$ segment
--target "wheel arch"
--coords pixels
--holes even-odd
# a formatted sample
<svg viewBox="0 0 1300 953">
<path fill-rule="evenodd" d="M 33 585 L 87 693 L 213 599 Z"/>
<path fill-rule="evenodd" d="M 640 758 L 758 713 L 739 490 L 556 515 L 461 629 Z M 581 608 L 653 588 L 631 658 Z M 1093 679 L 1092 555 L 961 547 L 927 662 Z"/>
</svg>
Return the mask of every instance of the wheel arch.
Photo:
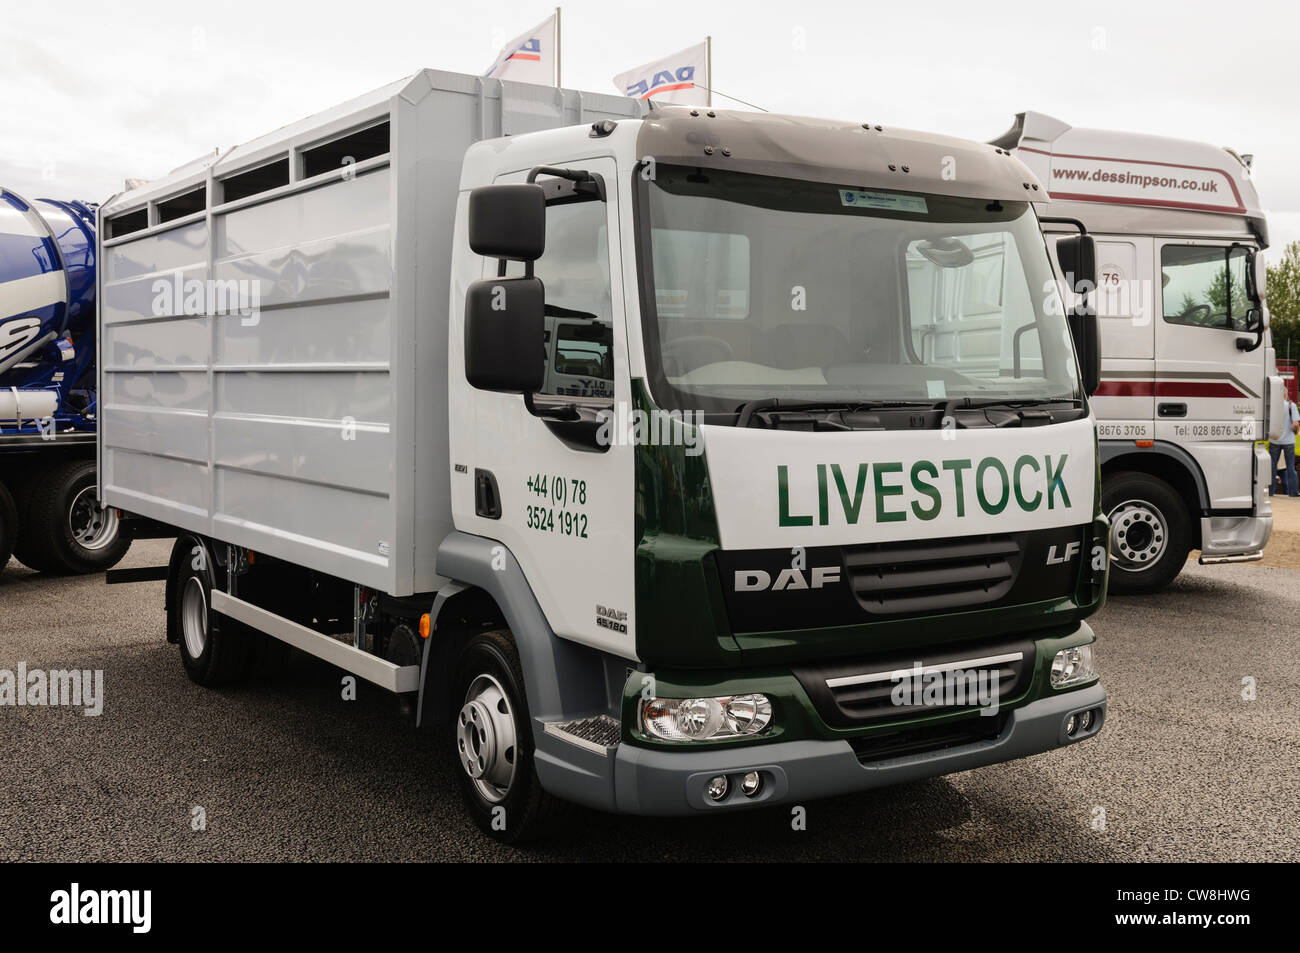
<svg viewBox="0 0 1300 953">
<path fill-rule="evenodd" d="M 195 543 L 202 546 L 215 583 L 217 576 L 212 541 L 198 534 L 187 532 L 183 532 L 177 536 L 169 557 L 164 594 L 164 609 L 165 617 L 170 620 L 173 606 L 173 594 L 185 559 L 191 552 Z M 166 629 L 166 639 L 171 644 L 179 644 L 179 635 L 169 624 Z"/>
<path fill-rule="evenodd" d="M 437 572 L 452 582 L 441 589 L 430 614 L 433 631 L 425 646 L 416 721 L 445 717 L 453 701 L 449 697 L 458 651 L 476 632 L 503 622 L 513 637 L 522 668 L 527 705 L 533 722 L 555 720 L 570 713 L 602 709 L 606 704 L 603 660 L 599 652 L 556 636 L 517 560 L 506 546 L 498 541 L 457 531 L 445 538 L 438 549 Z"/>
<path fill-rule="evenodd" d="M 1100 445 L 1101 471 L 1103 486 L 1108 477 L 1126 472 L 1142 473 L 1156 478 L 1169 485 L 1183 502 L 1189 516 L 1189 532 L 1193 549 L 1201 549 L 1201 517 L 1210 507 L 1208 491 L 1203 473 L 1194 458 L 1184 448 L 1158 440 L 1151 448 L 1136 448 L 1130 444 L 1103 441 Z"/>
</svg>

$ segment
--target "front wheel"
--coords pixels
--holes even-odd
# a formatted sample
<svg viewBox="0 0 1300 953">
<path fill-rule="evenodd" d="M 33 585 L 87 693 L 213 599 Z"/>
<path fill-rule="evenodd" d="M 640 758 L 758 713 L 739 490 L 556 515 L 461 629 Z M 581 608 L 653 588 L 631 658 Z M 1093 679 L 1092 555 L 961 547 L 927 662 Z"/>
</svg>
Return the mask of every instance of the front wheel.
<svg viewBox="0 0 1300 953">
<path fill-rule="evenodd" d="M 1110 518 L 1111 568 L 1109 590 L 1117 594 L 1136 594 L 1157 592 L 1167 586 L 1180 572 L 1191 548 L 1189 519 L 1183 501 L 1169 485 L 1155 477 L 1135 472 L 1123 472 L 1103 479 L 1103 509 Z"/>
<path fill-rule="evenodd" d="M 489 836 L 509 844 L 538 839 L 550 830 L 568 806 L 543 790 L 535 772 L 533 745 L 521 667 L 513 640 L 506 630 L 478 634 L 462 651 L 455 683 L 455 697 L 462 704 L 451 726 L 450 740 L 458 767 L 457 776 L 468 811 L 478 826 Z"/>
</svg>

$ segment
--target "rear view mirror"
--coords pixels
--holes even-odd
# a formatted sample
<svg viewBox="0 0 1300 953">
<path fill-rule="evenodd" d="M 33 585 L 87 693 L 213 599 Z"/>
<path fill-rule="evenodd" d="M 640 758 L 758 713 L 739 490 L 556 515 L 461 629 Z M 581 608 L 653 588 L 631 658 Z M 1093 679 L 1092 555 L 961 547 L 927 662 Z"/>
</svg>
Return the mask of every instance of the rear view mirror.
<svg viewBox="0 0 1300 953">
<path fill-rule="evenodd" d="M 543 387 L 545 373 L 544 290 L 542 281 L 534 277 L 509 279 L 501 278 L 480 280 L 470 285 L 466 297 L 464 358 L 466 378 L 472 387 L 484 390 L 532 395 Z"/>
<path fill-rule="evenodd" d="M 1099 387 L 1101 375 L 1101 345 L 1098 321 L 1092 296 L 1096 288 L 1096 249 L 1092 235 L 1081 234 L 1057 239 L 1056 250 L 1061 273 L 1071 291 L 1081 296 L 1081 300 L 1071 311 L 1067 318 L 1070 332 L 1078 358 L 1084 389 L 1091 396 Z"/>
<path fill-rule="evenodd" d="M 974 255 L 966 245 L 956 238 L 949 237 L 919 242 L 915 247 L 919 254 L 934 265 L 943 268 L 959 268 L 973 263 Z"/>
<path fill-rule="evenodd" d="M 532 262 L 542 257 L 545 249 L 546 225 L 546 198 L 541 186 L 532 183 L 485 186 L 474 189 L 469 196 L 468 225 L 470 247 L 476 254 L 497 259 Z"/>
<path fill-rule="evenodd" d="M 1056 246 L 1057 257 L 1060 264 L 1061 273 L 1075 293 L 1088 294 L 1096 288 L 1096 256 L 1095 243 L 1092 236 L 1084 234 L 1065 237 L 1058 240 Z"/>
<path fill-rule="evenodd" d="M 1101 370 L 1101 347 L 1098 320 L 1095 312 L 1090 312 L 1082 308 L 1077 308 L 1068 316 L 1068 326 L 1078 359 L 1085 391 L 1091 396 L 1096 392 L 1100 384 Z"/>
<path fill-rule="evenodd" d="M 1248 338 L 1236 338 L 1236 344 L 1237 349 L 1244 352 L 1250 352 L 1255 350 L 1262 344 L 1265 327 L 1263 312 L 1259 306 L 1251 306 L 1247 311 L 1244 317 L 1244 329 L 1247 333 L 1256 335 L 1253 342 Z"/>
</svg>

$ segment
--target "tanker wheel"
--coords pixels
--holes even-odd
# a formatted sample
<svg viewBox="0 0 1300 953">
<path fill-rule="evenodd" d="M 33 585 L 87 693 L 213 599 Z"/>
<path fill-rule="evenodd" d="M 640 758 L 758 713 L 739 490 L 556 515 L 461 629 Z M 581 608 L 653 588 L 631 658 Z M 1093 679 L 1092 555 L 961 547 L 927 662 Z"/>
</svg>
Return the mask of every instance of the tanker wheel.
<svg viewBox="0 0 1300 953">
<path fill-rule="evenodd" d="M 26 566 L 41 572 L 68 574 L 85 574 L 106 570 L 119 562 L 130 546 L 130 540 L 122 536 L 116 510 L 100 506 L 96 497 L 96 469 L 94 461 L 82 460 L 55 464 L 32 475 L 26 483 L 19 510 L 22 523 L 14 553 Z"/>
</svg>

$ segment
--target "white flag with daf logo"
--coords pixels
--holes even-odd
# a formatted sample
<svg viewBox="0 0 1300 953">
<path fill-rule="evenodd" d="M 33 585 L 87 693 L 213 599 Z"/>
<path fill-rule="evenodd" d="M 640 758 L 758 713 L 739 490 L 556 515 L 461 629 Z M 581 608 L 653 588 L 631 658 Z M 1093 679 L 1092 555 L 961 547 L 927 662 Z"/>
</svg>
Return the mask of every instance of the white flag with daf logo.
<svg viewBox="0 0 1300 953">
<path fill-rule="evenodd" d="M 484 73 L 484 77 L 543 85 L 556 85 L 556 67 L 558 19 L 557 14 L 553 14 L 534 29 L 517 37 L 503 47 L 490 69 Z"/>
<path fill-rule="evenodd" d="M 615 85 L 624 95 L 644 100 L 685 105 L 708 105 L 708 90 L 711 86 L 711 79 L 708 75 L 709 53 L 707 40 L 676 54 L 644 65 L 618 75 L 614 79 Z"/>
</svg>

